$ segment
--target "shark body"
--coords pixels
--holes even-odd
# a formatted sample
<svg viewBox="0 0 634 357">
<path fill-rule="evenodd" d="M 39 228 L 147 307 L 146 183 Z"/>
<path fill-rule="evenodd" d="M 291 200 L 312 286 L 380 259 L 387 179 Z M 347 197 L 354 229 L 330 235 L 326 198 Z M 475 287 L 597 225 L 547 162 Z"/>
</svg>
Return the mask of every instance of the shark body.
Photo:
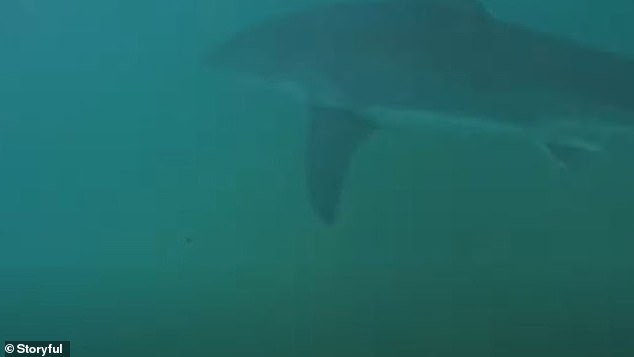
<svg viewBox="0 0 634 357">
<path fill-rule="evenodd" d="M 361 142 L 379 127 L 389 125 L 394 113 L 407 113 L 416 120 L 487 130 L 491 129 L 526 134 L 565 168 L 584 153 L 601 149 L 600 142 L 589 140 L 586 134 L 634 129 L 634 60 L 623 55 L 590 48 L 570 40 L 539 32 L 494 18 L 477 0 L 371 0 L 367 1 L 328 5 L 281 17 L 253 27 L 235 36 L 206 55 L 207 65 L 229 70 L 273 84 L 286 83 L 299 90 L 308 109 L 310 120 L 306 154 L 307 178 L 311 205 L 324 223 L 335 222 L 344 181 L 351 157 Z"/>
</svg>

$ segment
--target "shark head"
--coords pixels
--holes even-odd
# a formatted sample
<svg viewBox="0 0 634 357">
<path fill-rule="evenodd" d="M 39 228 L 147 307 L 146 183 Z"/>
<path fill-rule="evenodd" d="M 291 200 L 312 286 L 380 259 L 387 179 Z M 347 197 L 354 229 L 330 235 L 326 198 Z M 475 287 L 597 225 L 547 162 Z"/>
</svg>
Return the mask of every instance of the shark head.
<svg viewBox="0 0 634 357">
<path fill-rule="evenodd" d="M 204 54 L 203 63 L 207 68 L 230 72 L 244 78 L 256 79 L 277 82 L 281 81 L 285 82 L 290 80 L 292 76 L 297 70 L 298 64 L 302 59 L 302 49 L 310 48 L 310 44 L 303 43 L 304 38 L 294 33 L 292 26 L 283 21 L 279 22 L 266 22 L 232 36 L 227 40 Z"/>
<path fill-rule="evenodd" d="M 202 64 L 210 70 L 223 75 L 227 74 L 246 87 L 264 89 L 271 89 L 290 96 L 298 100 L 305 100 L 309 91 L 322 97 L 333 97 L 328 91 L 332 88 L 321 82 L 319 75 L 315 75 L 315 68 L 310 66 L 306 59 L 311 57 L 306 55 L 312 45 L 303 43 L 301 37 L 291 31 L 286 23 L 267 22 L 243 32 L 237 33 L 224 42 L 203 54 Z"/>
<path fill-rule="evenodd" d="M 269 43 L 264 43 L 261 38 L 246 33 L 236 36 L 210 51 L 206 53 L 203 60 L 205 65 L 209 68 L 227 70 L 240 74 L 244 74 L 259 77 L 269 77 L 276 73 L 279 68 L 279 57 L 282 53 L 275 51 L 275 46 Z"/>
<path fill-rule="evenodd" d="M 343 57 L 357 62 L 345 64 L 356 66 L 369 56 L 377 56 L 376 50 L 383 52 L 377 58 L 382 61 L 389 61 L 389 54 L 403 44 L 398 41 L 422 42 L 429 41 L 429 36 L 435 39 L 438 23 L 442 24 L 442 30 L 448 32 L 463 32 L 472 30 L 487 20 L 489 15 L 477 0 L 385 0 L 369 2 L 366 7 L 356 2 L 346 3 L 284 15 L 265 21 L 233 35 L 227 40 L 204 54 L 203 63 L 206 67 L 228 71 L 237 74 L 269 79 L 292 76 L 310 70 L 320 75 L 336 66 L 342 67 Z M 450 36 L 440 41 L 451 41 Z M 371 51 L 364 55 L 363 50 Z"/>
</svg>

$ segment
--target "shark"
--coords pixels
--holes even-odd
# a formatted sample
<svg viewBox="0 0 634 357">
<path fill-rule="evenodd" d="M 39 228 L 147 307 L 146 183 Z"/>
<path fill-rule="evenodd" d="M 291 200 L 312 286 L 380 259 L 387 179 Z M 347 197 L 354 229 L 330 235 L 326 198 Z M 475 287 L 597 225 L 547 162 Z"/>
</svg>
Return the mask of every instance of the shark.
<svg viewBox="0 0 634 357">
<path fill-rule="evenodd" d="M 359 146 L 379 129 L 404 122 L 455 129 L 465 128 L 472 132 L 497 132 L 530 140 L 564 170 L 594 152 L 602 151 L 605 138 L 615 132 L 630 132 L 634 126 L 634 59 L 625 54 L 595 48 L 569 38 L 500 19 L 477 0 L 352 0 L 347 2 L 327 4 L 280 15 L 247 28 L 204 52 L 204 65 L 243 78 L 254 79 L 268 86 L 289 88 L 305 106 L 309 122 L 305 149 L 307 196 L 314 212 L 325 225 L 337 222 L 342 192 L 352 159 Z"/>
</svg>

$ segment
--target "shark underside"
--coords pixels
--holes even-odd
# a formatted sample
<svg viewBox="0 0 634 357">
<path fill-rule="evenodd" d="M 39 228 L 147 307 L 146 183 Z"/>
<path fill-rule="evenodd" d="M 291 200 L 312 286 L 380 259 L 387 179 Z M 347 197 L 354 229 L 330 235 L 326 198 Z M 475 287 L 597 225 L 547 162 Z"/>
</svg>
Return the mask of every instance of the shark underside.
<svg viewBox="0 0 634 357">
<path fill-rule="evenodd" d="M 335 222 L 342 189 L 352 156 L 359 145 L 379 127 L 390 124 L 388 113 L 418 113 L 413 117 L 434 117 L 436 122 L 463 124 L 478 128 L 497 128 L 527 134 L 563 167 L 568 167 L 586 152 L 601 150 L 601 143 L 594 138 L 613 131 L 630 130 L 634 125 L 634 60 L 624 55 L 591 48 L 567 39 L 536 31 L 495 18 L 476 0 L 388 0 L 334 4 L 280 17 L 248 29 L 207 53 L 205 59 L 208 65 L 259 79 L 271 84 L 288 83 L 299 89 L 308 109 L 310 120 L 306 154 L 307 180 L 311 205 L 324 223 Z"/>
</svg>

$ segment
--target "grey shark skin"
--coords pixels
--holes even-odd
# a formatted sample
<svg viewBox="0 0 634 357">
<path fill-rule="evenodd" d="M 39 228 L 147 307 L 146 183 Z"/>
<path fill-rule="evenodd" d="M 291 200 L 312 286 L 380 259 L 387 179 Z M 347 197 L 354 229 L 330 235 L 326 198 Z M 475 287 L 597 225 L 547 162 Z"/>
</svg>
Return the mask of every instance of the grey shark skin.
<svg viewBox="0 0 634 357">
<path fill-rule="evenodd" d="M 342 187 L 351 157 L 359 144 L 378 127 L 389 124 L 390 113 L 415 113 L 416 120 L 450 126 L 464 126 L 477 129 L 498 129 L 526 136 L 535 142 L 563 167 L 567 167 L 588 152 L 602 149 L 599 141 L 588 139 L 589 134 L 625 130 L 634 127 L 634 61 L 622 55 L 589 48 L 569 40 L 538 32 L 494 18 L 477 0 L 388 0 L 328 5 L 281 17 L 248 29 L 206 54 L 207 65 L 261 79 L 269 83 L 290 83 L 300 89 L 309 111 L 310 121 L 306 152 L 307 176 L 311 205 L 324 223 L 333 223 L 336 219 Z"/>
</svg>

